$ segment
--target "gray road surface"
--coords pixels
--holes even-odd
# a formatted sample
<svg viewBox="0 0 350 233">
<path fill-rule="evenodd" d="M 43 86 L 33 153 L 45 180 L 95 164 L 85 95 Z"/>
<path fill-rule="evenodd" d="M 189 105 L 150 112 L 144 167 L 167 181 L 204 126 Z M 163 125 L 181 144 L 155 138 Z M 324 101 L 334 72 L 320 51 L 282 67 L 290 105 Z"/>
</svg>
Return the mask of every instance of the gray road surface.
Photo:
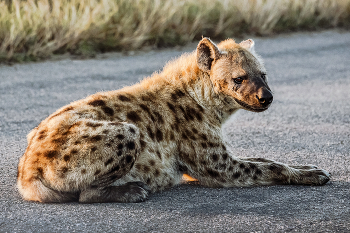
<svg viewBox="0 0 350 233">
<path fill-rule="evenodd" d="M 300 33 L 256 39 L 256 49 L 264 59 L 269 73 L 270 85 L 274 92 L 274 103 L 268 111 L 259 114 L 241 110 L 223 129 L 227 143 L 237 156 L 271 158 L 288 164 L 314 164 L 331 172 L 333 176 L 330 182 L 323 187 L 303 186 L 279 186 L 244 188 L 215 189 L 202 187 L 192 184 L 184 184 L 151 196 L 145 203 L 125 204 L 113 203 L 101 204 L 44 204 L 22 201 L 15 187 L 17 164 L 26 147 L 26 134 L 42 120 L 61 106 L 99 91 L 115 90 L 134 83 L 162 68 L 166 62 L 186 51 L 194 51 L 196 44 L 179 49 L 169 49 L 160 51 L 142 52 L 127 56 L 119 54 L 108 54 L 92 60 L 60 60 L 0 67 L 0 232 L 270 232 L 350 232 L 350 62 L 350 33 L 332 30 L 315 33 Z"/>
</svg>

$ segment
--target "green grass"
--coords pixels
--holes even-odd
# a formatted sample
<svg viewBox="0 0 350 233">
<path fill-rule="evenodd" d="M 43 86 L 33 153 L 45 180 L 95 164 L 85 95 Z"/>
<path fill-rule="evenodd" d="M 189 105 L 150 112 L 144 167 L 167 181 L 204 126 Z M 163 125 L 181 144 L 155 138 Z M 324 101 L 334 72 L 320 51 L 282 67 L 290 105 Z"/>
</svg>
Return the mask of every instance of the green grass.
<svg viewBox="0 0 350 233">
<path fill-rule="evenodd" d="M 90 56 L 96 53 L 119 50 L 133 50 L 149 45 L 158 47 L 180 45 L 199 39 L 203 36 L 220 39 L 244 34 L 265 35 L 294 30 L 313 30 L 322 28 L 341 27 L 350 28 L 350 0 L 186 0 L 44 0 L 28 0 L 24 1 L 14 0 L 0 0 L 0 61 L 21 61 L 43 59 L 55 54 L 67 53 Z"/>
</svg>

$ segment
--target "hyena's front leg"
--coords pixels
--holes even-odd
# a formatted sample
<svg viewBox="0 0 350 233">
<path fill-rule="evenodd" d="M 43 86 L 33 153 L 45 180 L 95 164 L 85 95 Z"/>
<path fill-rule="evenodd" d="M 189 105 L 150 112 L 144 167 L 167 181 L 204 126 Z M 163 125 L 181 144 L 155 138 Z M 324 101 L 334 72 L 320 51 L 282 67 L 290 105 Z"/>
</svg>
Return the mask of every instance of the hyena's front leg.
<svg viewBox="0 0 350 233">
<path fill-rule="evenodd" d="M 253 158 L 242 159 L 232 156 L 226 149 L 222 142 L 217 143 L 207 143 L 205 150 L 203 150 L 199 147 L 192 147 L 192 154 L 187 148 L 191 147 L 183 147 L 182 152 L 180 155 L 184 164 L 189 170 L 184 172 L 189 174 L 193 177 L 198 179 L 200 183 L 211 187 L 216 186 L 230 187 L 237 186 L 267 185 L 282 184 L 322 185 L 328 182 L 330 178 L 330 174 L 326 171 L 321 169 L 317 169 L 313 166 L 298 166 L 292 167 L 272 160 Z"/>
</svg>

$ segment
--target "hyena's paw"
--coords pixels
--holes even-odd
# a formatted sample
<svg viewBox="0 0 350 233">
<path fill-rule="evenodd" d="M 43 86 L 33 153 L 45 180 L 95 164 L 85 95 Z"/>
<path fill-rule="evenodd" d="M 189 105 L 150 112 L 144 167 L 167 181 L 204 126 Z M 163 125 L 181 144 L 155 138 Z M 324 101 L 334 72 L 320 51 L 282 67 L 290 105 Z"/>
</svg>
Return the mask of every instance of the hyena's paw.
<svg viewBox="0 0 350 233">
<path fill-rule="evenodd" d="M 301 170 L 299 176 L 297 180 L 295 180 L 297 184 L 310 185 L 323 185 L 327 183 L 330 179 L 331 175 L 326 171 L 322 169 L 312 169 L 310 170 Z"/>
<path fill-rule="evenodd" d="M 121 202 L 142 202 L 146 200 L 147 199 L 150 192 L 150 189 L 145 183 L 141 182 L 130 182 L 121 187 L 125 188 L 124 189 L 124 200 L 126 200 Z"/>
<path fill-rule="evenodd" d="M 86 203 L 112 202 L 121 202 L 125 203 L 130 202 L 142 202 L 146 200 L 150 192 L 150 190 L 147 185 L 142 182 L 129 182 L 124 185 L 118 186 L 111 186 L 104 188 L 99 188 L 89 189 L 82 191 L 79 198 L 79 202 Z"/>
<path fill-rule="evenodd" d="M 288 165 L 291 167 L 297 169 L 306 170 L 315 169 L 319 168 L 315 165 Z"/>
</svg>

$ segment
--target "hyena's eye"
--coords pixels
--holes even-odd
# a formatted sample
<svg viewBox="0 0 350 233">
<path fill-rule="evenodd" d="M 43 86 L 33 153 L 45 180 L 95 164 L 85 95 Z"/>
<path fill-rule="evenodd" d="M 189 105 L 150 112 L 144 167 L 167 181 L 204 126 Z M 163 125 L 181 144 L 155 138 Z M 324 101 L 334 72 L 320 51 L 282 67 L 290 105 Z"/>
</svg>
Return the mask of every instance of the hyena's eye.
<svg viewBox="0 0 350 233">
<path fill-rule="evenodd" d="M 241 84 L 243 82 L 244 78 L 245 77 L 237 77 L 239 78 L 234 78 L 233 81 L 237 84 Z"/>
<path fill-rule="evenodd" d="M 262 74 L 261 77 L 265 82 L 266 79 L 266 74 Z"/>
</svg>

